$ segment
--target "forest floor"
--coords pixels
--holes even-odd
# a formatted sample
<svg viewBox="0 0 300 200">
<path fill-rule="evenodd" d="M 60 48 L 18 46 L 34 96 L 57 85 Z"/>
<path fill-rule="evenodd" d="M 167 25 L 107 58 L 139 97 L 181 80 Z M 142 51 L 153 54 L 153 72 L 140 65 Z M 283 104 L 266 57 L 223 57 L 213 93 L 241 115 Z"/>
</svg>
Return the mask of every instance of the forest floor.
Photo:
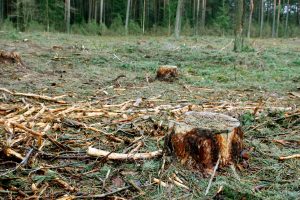
<svg viewBox="0 0 300 200">
<path fill-rule="evenodd" d="M 55 199 L 67 194 L 69 199 L 78 198 L 108 197 L 134 199 L 300 199 L 300 158 L 279 160 L 279 157 L 300 154 L 300 38 L 284 39 L 252 39 L 247 41 L 248 45 L 242 53 L 233 53 L 233 39 L 226 37 L 184 37 L 177 41 L 170 37 L 107 37 L 72 35 L 49 33 L 14 33 L 0 32 L 0 50 L 18 52 L 24 65 L 0 63 L 0 123 L 0 151 L 0 199 L 34 198 Z M 169 119 L 180 115 L 188 107 L 198 111 L 206 110 L 228 114 L 241 120 L 246 148 L 250 159 L 233 167 L 229 167 L 218 171 L 207 196 L 204 195 L 210 179 L 199 172 L 186 169 L 175 160 L 168 157 L 134 161 L 113 161 L 101 158 L 94 158 L 86 155 L 86 150 L 91 146 L 111 152 L 129 152 L 134 149 L 140 152 L 149 152 L 163 148 L 163 138 L 167 130 Z M 162 82 L 154 79 L 158 65 L 177 65 L 180 72 L 180 78 L 172 82 Z M 11 128 L 10 119 L 31 129 L 49 135 L 41 141 L 20 129 Z M 53 97 L 63 97 L 64 102 L 28 98 L 22 94 L 18 95 L 13 92 L 31 93 Z M 175 173 L 187 188 L 174 185 L 172 179 Z M 154 178 L 164 181 L 168 186 L 156 184 Z M 21 154 L 7 153 L 7 148 Z M 162 161 L 166 162 L 162 169 Z"/>
</svg>

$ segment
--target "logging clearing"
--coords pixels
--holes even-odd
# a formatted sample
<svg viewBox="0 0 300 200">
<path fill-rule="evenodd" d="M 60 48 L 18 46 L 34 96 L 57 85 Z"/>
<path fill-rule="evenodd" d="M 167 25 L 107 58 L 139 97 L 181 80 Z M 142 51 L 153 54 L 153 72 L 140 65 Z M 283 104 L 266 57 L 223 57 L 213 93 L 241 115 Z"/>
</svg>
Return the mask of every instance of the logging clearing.
<svg viewBox="0 0 300 200">
<path fill-rule="evenodd" d="M 262 199 L 266 198 L 283 199 L 299 199 L 300 101 L 300 80 L 299 39 L 250 39 L 251 49 L 237 53 L 233 51 L 233 38 L 207 37 L 183 37 L 179 40 L 161 37 L 106 37 L 43 33 L 17 33 L 13 36 L 1 31 L 0 39 L 0 199 L 28 199 L 32 198 L 51 199 L 90 199 L 94 198 L 129 199 L 169 199 L 178 198 L 201 199 Z"/>
</svg>

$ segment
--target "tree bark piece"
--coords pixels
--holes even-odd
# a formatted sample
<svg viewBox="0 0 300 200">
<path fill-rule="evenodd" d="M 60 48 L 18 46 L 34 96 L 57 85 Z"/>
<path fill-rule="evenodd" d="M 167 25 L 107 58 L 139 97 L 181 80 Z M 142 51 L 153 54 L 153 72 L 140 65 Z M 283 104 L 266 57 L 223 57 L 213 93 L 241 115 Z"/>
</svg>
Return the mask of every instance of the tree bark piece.
<svg viewBox="0 0 300 200">
<path fill-rule="evenodd" d="M 172 81 L 177 78 L 178 78 L 179 74 L 177 66 L 163 65 L 164 66 L 160 66 L 157 70 L 156 78 L 160 80 L 167 81 Z"/>
<path fill-rule="evenodd" d="M 190 168 L 198 169 L 205 172 L 210 172 L 220 157 L 220 167 L 222 167 L 237 161 L 240 156 L 240 153 L 243 149 L 243 133 L 240 127 L 240 122 L 236 119 L 226 115 L 217 113 L 207 112 L 198 112 L 190 111 L 185 114 L 185 120 L 178 122 L 171 121 L 169 125 L 170 133 L 166 138 L 166 146 L 182 163 Z"/>
</svg>

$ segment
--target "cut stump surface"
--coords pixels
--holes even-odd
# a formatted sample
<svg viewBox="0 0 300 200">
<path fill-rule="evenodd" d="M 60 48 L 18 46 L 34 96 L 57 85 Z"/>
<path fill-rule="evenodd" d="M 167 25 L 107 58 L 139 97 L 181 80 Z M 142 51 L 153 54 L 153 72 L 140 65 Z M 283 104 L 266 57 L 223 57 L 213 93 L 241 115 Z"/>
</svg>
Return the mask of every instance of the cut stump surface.
<svg viewBox="0 0 300 200">
<path fill-rule="evenodd" d="M 207 112 L 198 112 L 190 111 L 185 114 L 183 121 L 177 122 L 170 122 L 169 127 L 171 131 L 166 140 L 166 144 L 172 153 L 174 153 L 181 163 L 189 167 L 198 169 L 202 171 L 208 171 L 213 168 L 219 158 L 220 158 L 220 167 L 225 166 L 233 162 L 237 162 L 241 152 L 243 149 L 243 133 L 240 127 L 240 122 L 236 119 L 226 115 L 217 113 Z"/>
</svg>

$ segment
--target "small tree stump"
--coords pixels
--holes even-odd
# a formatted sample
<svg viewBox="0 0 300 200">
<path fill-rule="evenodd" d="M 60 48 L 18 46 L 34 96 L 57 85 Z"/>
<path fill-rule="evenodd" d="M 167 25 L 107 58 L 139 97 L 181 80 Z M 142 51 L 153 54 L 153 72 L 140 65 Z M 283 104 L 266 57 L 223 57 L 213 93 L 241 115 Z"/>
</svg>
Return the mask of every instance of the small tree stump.
<svg viewBox="0 0 300 200">
<path fill-rule="evenodd" d="M 220 158 L 220 167 L 225 166 L 233 162 L 237 162 L 241 152 L 243 149 L 243 133 L 240 127 L 240 122 L 236 119 L 223 114 L 207 112 L 197 112 L 191 111 L 186 113 L 182 122 L 170 122 L 169 126 L 170 130 L 170 134 L 166 138 L 166 145 L 172 153 L 174 153 L 181 163 L 189 167 L 199 169 L 199 170 L 208 172 L 213 168 L 219 158 Z"/>
<path fill-rule="evenodd" d="M 19 53 L 15 52 L 9 52 L 1 50 L 0 51 L 0 63 L 7 64 L 11 64 L 15 63 L 20 66 L 25 66 L 22 60 L 21 61 L 21 57 Z"/>
<path fill-rule="evenodd" d="M 179 74 L 177 66 L 163 65 L 164 66 L 160 66 L 157 70 L 156 78 L 163 81 L 172 81 L 177 78 L 178 78 Z"/>
</svg>

